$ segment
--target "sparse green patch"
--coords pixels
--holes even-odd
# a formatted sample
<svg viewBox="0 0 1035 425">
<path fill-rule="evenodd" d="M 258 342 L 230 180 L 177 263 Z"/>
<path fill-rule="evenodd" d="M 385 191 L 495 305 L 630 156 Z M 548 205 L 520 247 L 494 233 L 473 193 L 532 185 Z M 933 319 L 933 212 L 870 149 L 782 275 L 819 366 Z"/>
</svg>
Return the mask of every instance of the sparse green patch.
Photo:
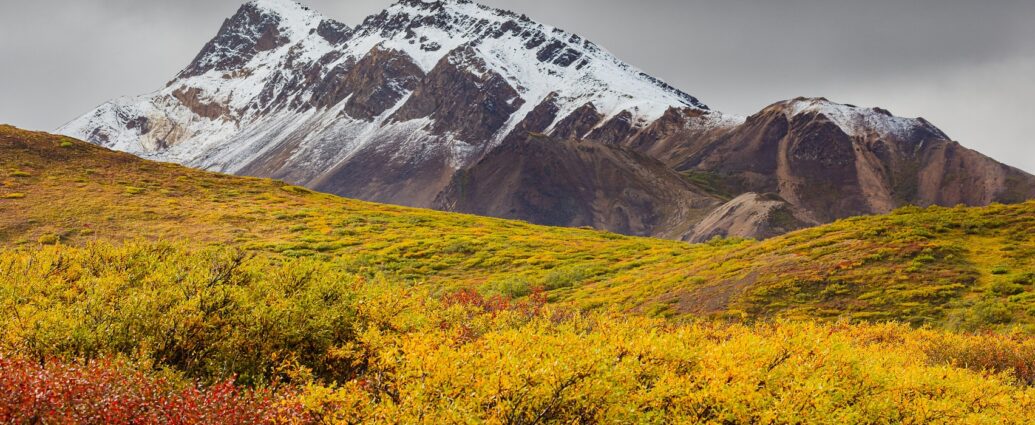
<svg viewBox="0 0 1035 425">
<path fill-rule="evenodd" d="M 726 200 L 732 199 L 736 191 L 736 185 L 730 182 L 728 178 L 711 172 L 697 171 L 688 171 L 683 173 L 687 180 L 699 188 L 710 194 Z"/>
<path fill-rule="evenodd" d="M 497 278 L 483 285 L 479 288 L 479 292 L 483 295 L 488 296 L 498 296 L 508 298 L 517 298 L 524 297 L 531 294 L 533 288 L 527 280 L 519 276 L 507 276 L 505 277 Z"/>
<path fill-rule="evenodd" d="M 310 194 L 315 193 L 310 190 L 306 188 L 298 186 L 289 185 L 285 185 L 280 188 L 286 192 L 296 194 Z"/>
<path fill-rule="evenodd" d="M 40 236 L 37 240 L 37 242 L 43 245 L 52 245 L 56 244 L 60 241 L 60 237 L 58 235 L 50 234 L 45 234 Z"/>
</svg>

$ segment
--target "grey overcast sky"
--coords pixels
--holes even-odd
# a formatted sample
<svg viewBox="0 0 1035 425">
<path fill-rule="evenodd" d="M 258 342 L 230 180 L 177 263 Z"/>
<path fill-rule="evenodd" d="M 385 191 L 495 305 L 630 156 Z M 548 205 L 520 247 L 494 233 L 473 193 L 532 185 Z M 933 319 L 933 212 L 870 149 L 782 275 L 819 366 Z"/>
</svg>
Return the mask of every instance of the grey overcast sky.
<svg viewBox="0 0 1035 425">
<path fill-rule="evenodd" d="M 924 116 L 961 143 L 1010 164 L 1035 173 L 1035 0 L 1016 0 L 482 0 L 485 5 L 506 8 L 587 37 L 628 62 L 701 99 L 715 110 L 748 115 L 775 101 L 800 96 L 824 96 L 838 102 L 884 107 L 901 116 Z M 185 66 L 244 0 L 0 0 L 0 122 L 31 129 L 51 130 L 108 99 L 154 91 Z M 302 0 L 331 18 L 353 25 L 391 4 L 391 0 Z"/>
</svg>

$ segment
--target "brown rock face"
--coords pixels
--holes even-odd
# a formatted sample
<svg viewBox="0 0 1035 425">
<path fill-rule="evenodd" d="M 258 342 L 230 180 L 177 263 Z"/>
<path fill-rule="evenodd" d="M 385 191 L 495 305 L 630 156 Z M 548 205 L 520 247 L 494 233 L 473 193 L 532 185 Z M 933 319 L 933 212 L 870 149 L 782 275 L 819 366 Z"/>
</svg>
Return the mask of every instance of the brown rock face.
<svg viewBox="0 0 1035 425">
<path fill-rule="evenodd" d="M 676 238 L 685 233 L 708 211 L 720 204 L 718 200 L 701 192 L 681 176 L 657 161 L 620 147 L 593 142 L 555 139 L 537 135 L 531 135 L 522 140 L 500 146 L 471 168 L 458 173 L 433 205 L 440 209 L 524 220 L 541 224 L 563 226 L 589 226 L 626 234 Z"/>
<path fill-rule="evenodd" d="M 555 121 L 559 112 L 559 108 L 556 102 L 557 93 L 551 93 L 538 105 L 530 112 L 524 118 L 516 127 L 514 131 L 509 136 L 513 136 L 522 139 L 529 133 L 542 133 Z"/>
<path fill-rule="evenodd" d="M 857 171 L 858 166 L 853 139 L 835 124 L 818 112 L 793 116 L 788 133 L 778 143 L 776 178 L 777 191 L 796 205 L 810 212 L 815 219 L 824 222 L 851 215 L 857 215 L 871 208 L 861 183 L 862 177 Z"/>
<path fill-rule="evenodd" d="M 916 178 L 914 199 L 921 205 L 986 205 L 994 202 L 1007 203 L 1018 203 L 1035 197 L 1035 180 L 1030 174 L 1002 164 L 953 142 L 947 142 L 921 147 L 916 159 L 921 165 Z M 905 196 L 915 188 L 908 179 L 901 189 Z"/>
<path fill-rule="evenodd" d="M 343 111 L 350 117 L 368 120 L 380 115 L 396 104 L 408 93 L 417 87 L 424 75 L 420 68 L 403 52 L 375 48 L 352 66 L 348 67 L 348 71 L 331 72 L 320 84 L 314 95 L 314 106 L 326 108 L 335 105 L 348 98 Z"/>
<path fill-rule="evenodd" d="M 630 134 L 634 134 L 637 130 L 634 128 L 633 117 L 631 113 L 627 111 L 623 111 L 589 133 L 587 139 L 593 140 L 605 143 L 617 144 L 629 138 Z"/>
<path fill-rule="evenodd" d="M 212 119 L 225 118 L 229 116 L 230 112 L 229 108 L 222 104 L 207 102 L 201 99 L 201 90 L 196 88 L 190 88 L 185 90 L 181 89 L 174 91 L 172 95 L 196 114 L 202 117 Z"/>
<path fill-rule="evenodd" d="M 267 176 L 279 178 L 319 190 L 354 198 L 410 206 L 429 207 L 457 170 L 483 155 L 492 138 L 523 103 L 515 90 L 500 76 L 490 71 L 465 48 L 457 49 L 441 61 L 425 76 L 405 53 L 376 48 L 355 63 L 345 63 L 321 82 L 311 103 L 317 107 L 329 107 L 345 101 L 344 112 L 347 117 L 370 121 L 393 107 L 399 107 L 386 124 L 400 128 L 395 132 L 380 134 L 343 159 L 328 162 L 334 151 L 307 152 L 301 141 L 307 136 L 305 127 L 280 136 L 282 140 L 240 170 L 242 174 Z M 519 127 L 542 130 L 553 121 L 557 108 L 549 99 L 530 113 Z M 316 156 L 317 161 L 331 165 L 317 170 L 297 166 L 295 156 L 301 153 Z M 470 158 L 457 158 L 448 145 L 458 139 L 470 145 Z M 406 103 L 398 105 L 408 95 Z"/>
<path fill-rule="evenodd" d="M 676 167 L 713 140 L 726 134 L 735 124 L 723 121 L 717 112 L 690 108 L 670 108 L 657 120 L 619 143 L 624 146 L 658 159 L 671 166 Z"/>
<path fill-rule="evenodd" d="M 480 144 L 489 140 L 524 103 L 517 91 L 500 75 L 488 69 L 485 63 L 468 47 L 461 46 L 443 58 L 429 74 L 424 78 L 408 100 L 392 117 L 397 121 L 406 121 L 421 118 L 431 118 L 434 122 L 432 129 L 434 133 L 442 135 L 450 132 L 458 135 L 460 140 L 473 144 Z"/>
<path fill-rule="evenodd" d="M 583 139 L 605 117 L 596 108 L 592 103 L 587 103 L 559 121 L 554 127 L 551 136 L 564 139 Z"/>
<path fill-rule="evenodd" d="M 318 34 L 330 43 L 335 45 L 340 44 L 347 40 L 353 31 L 346 25 L 336 21 L 328 19 L 321 21 L 321 22 L 317 28 L 317 34 Z"/>
</svg>

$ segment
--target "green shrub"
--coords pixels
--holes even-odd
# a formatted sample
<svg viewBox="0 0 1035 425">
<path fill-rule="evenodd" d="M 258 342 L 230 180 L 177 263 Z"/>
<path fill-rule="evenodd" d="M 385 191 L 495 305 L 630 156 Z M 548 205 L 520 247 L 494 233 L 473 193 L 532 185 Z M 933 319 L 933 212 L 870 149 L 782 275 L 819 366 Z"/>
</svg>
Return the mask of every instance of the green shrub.
<svg viewBox="0 0 1035 425">
<path fill-rule="evenodd" d="M 125 194 L 136 195 L 146 192 L 146 189 L 140 187 L 132 186 L 126 186 L 124 189 Z"/>
<path fill-rule="evenodd" d="M 302 195 L 313 194 L 314 192 L 306 188 L 298 186 L 287 185 L 280 187 L 284 191 L 290 193 Z"/>
<path fill-rule="evenodd" d="M 995 294 L 1005 296 L 1018 294 L 1025 291 L 1025 286 L 1011 282 L 1004 279 L 996 280 L 991 286 L 991 291 Z"/>
<path fill-rule="evenodd" d="M 1010 280 L 1014 283 L 1020 285 L 1027 285 L 1035 283 L 1035 272 L 1030 272 L 1015 276 Z"/>
<path fill-rule="evenodd" d="M 10 352 L 29 363 L 10 368 L 9 391 L 0 391 L 0 417 L 15 399 L 32 409 L 49 405 L 23 393 L 28 378 L 18 375 L 43 359 L 90 365 L 97 359 L 122 359 L 151 373 L 212 383 L 238 376 L 240 384 L 278 391 L 302 384 L 302 405 L 325 423 L 349 422 L 454 423 L 458 417 L 482 423 L 929 423 L 1031 423 L 1035 418 L 1031 384 L 1035 381 L 1035 340 L 1023 334 L 957 334 L 896 324 L 859 324 L 782 320 L 744 325 L 700 319 L 686 325 L 615 312 L 584 312 L 565 306 L 545 305 L 534 296 L 525 300 L 487 299 L 470 290 L 451 293 L 382 277 L 350 274 L 334 262 L 247 254 L 225 247 L 198 248 L 185 243 L 134 242 L 123 245 L 91 244 L 86 247 L 30 247 L 0 252 L 0 312 L 0 355 L 0 361 Z M 497 278 L 487 289 L 520 294 L 528 281 L 515 275 Z M 1009 320 L 1009 305 L 994 301 L 978 306 L 988 320 Z M 801 292 L 822 288 L 823 280 L 800 280 Z M 71 409 L 88 408 L 94 397 L 69 400 Z M 642 311 L 667 316 L 672 310 L 657 304 Z M 65 374 L 77 389 L 90 379 Z M 90 389 L 92 395 L 119 387 L 120 380 L 105 388 Z M 59 393 L 61 387 L 43 385 L 29 388 Z M 40 422 L 40 415 L 27 415 L 29 423 Z"/>
<path fill-rule="evenodd" d="M 450 254 L 461 254 L 468 255 L 477 252 L 477 248 L 468 241 L 464 240 L 460 240 L 458 241 L 454 241 L 450 243 L 444 248 L 442 250 L 443 253 Z"/>
<path fill-rule="evenodd" d="M 573 287 L 585 280 L 589 275 L 587 271 L 584 267 L 574 266 L 570 266 L 553 269 L 545 276 L 543 284 L 543 289 L 550 290 Z"/>
<path fill-rule="evenodd" d="M 914 260 L 915 262 L 920 263 L 931 263 L 935 261 L 936 261 L 936 259 L 933 255 L 927 254 L 922 254 L 924 255 L 917 256 Z"/>
<path fill-rule="evenodd" d="M 479 292 L 485 296 L 493 296 L 495 295 L 512 298 L 519 298 L 531 294 L 532 288 L 528 281 L 524 278 L 519 276 L 507 276 L 495 279 L 479 287 Z"/>
<path fill-rule="evenodd" d="M 1012 322 L 1012 315 L 1010 309 L 1005 303 L 997 301 L 986 301 L 975 306 L 973 310 L 973 313 L 979 324 L 1002 324 Z"/>
<path fill-rule="evenodd" d="M 47 234 L 40 236 L 37 240 L 37 242 L 44 245 L 52 245 L 56 244 L 60 241 L 60 237 L 56 235 L 52 234 Z"/>
</svg>

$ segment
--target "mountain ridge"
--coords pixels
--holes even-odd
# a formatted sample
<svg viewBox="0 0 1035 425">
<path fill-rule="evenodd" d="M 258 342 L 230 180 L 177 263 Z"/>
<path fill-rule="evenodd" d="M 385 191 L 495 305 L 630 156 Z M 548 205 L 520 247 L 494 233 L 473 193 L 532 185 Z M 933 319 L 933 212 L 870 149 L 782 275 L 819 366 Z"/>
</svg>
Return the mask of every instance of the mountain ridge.
<svg viewBox="0 0 1035 425">
<path fill-rule="evenodd" d="M 861 108 L 805 97 L 774 104 L 749 118 L 715 112 L 697 99 L 625 63 L 587 39 L 510 12 L 463 0 L 432 2 L 402 0 L 351 28 L 289 0 L 260 0 L 244 4 L 184 70 L 159 93 L 112 101 L 62 127 L 58 132 L 145 157 L 228 173 L 272 177 L 342 196 L 409 206 L 449 208 L 467 212 L 492 212 L 533 222 L 554 223 L 550 212 L 480 202 L 508 202 L 499 198 L 443 201 L 457 178 L 502 151 L 521 156 L 527 151 L 505 147 L 536 134 L 567 141 L 587 140 L 636 151 L 691 177 L 701 176 L 737 193 L 707 194 L 716 207 L 745 192 L 783 199 L 806 226 L 855 215 L 881 213 L 906 204 L 984 205 L 994 201 L 1018 202 L 1035 196 L 1035 177 L 954 145 L 947 135 L 923 119 L 899 118 L 880 108 Z M 683 231 L 694 227 L 699 214 L 662 214 L 656 221 L 672 225 L 637 227 L 635 234 L 694 239 Z M 633 162 L 610 162 L 602 158 L 589 161 L 619 167 L 618 174 L 642 176 L 630 184 L 641 187 L 662 176 L 637 174 Z M 610 230 L 633 231 L 587 209 L 573 220 Z M 732 236 L 767 237 L 774 233 L 768 227 L 745 233 L 719 228 L 708 231 Z M 549 191 L 544 179 L 524 178 L 524 193 Z M 586 174 L 588 186 L 605 187 L 608 174 L 602 169 Z M 682 201 L 651 199 L 658 211 L 677 211 Z M 577 193 L 581 186 L 570 182 L 557 193 Z M 500 164 L 523 163 L 517 156 Z"/>
</svg>

